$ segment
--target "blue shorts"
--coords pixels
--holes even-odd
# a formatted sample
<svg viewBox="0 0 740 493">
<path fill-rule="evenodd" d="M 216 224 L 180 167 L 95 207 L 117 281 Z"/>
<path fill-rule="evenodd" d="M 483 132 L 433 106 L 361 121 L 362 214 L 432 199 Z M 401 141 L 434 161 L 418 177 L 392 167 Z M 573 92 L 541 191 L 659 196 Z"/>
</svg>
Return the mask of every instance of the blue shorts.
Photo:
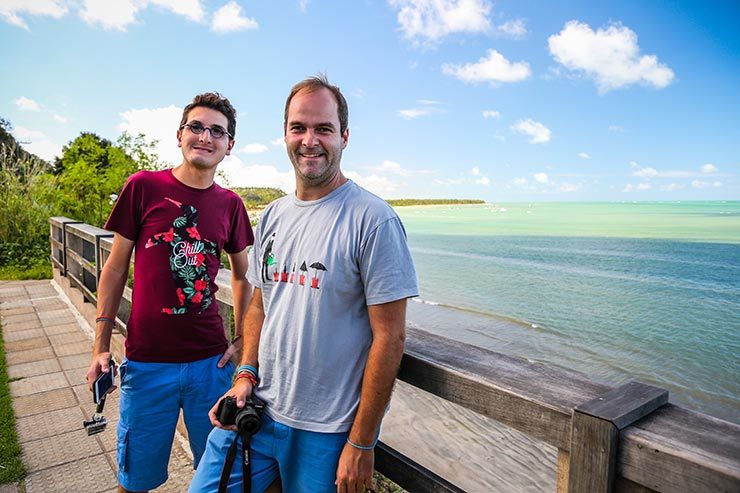
<svg viewBox="0 0 740 493">
<path fill-rule="evenodd" d="M 251 440 L 252 470 L 252 493 L 261 493 L 280 476 L 282 483 L 282 491 L 293 493 L 309 493 L 336 492 L 335 480 L 339 458 L 346 442 L 348 432 L 334 433 L 322 433 L 295 429 L 276 422 L 264 413 L 260 430 Z M 241 459 L 241 442 L 236 432 L 214 428 L 208 438 L 207 447 L 189 489 L 189 493 L 214 493 L 218 491 L 218 487 L 227 451 L 235 439 L 239 440 L 238 457 L 233 466 L 228 484 L 228 493 L 241 493 L 242 478 Z"/>
<path fill-rule="evenodd" d="M 217 400 L 231 387 L 235 366 L 230 361 L 222 368 L 216 368 L 221 356 L 215 356 L 190 363 L 149 363 L 124 360 L 120 366 L 120 415 L 117 437 L 118 482 L 129 491 L 151 490 L 164 483 L 168 477 L 168 464 L 177 421 L 182 410 L 196 467 L 204 451 L 208 435 L 212 428 L 207 413 Z"/>
</svg>

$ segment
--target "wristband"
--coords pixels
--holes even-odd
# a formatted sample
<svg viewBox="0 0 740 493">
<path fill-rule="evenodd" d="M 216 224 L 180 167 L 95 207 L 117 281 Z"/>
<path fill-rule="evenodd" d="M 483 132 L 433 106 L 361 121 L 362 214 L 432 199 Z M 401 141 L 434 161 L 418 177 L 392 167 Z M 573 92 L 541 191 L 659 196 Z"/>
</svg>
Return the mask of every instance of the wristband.
<svg viewBox="0 0 740 493">
<path fill-rule="evenodd" d="M 239 335 L 232 338 L 230 344 L 232 345 L 234 344 L 242 338 L 242 335 Z"/>
<path fill-rule="evenodd" d="M 251 382 L 254 387 L 258 386 L 258 381 L 256 377 L 250 373 L 246 372 L 244 372 L 239 374 L 234 378 L 234 382 L 238 381 L 240 379 L 246 379 Z"/>
<path fill-rule="evenodd" d="M 353 442 L 347 436 L 346 442 L 353 447 L 360 450 L 367 451 L 373 450 L 377 444 L 377 437 L 373 444 L 369 446 L 365 446 L 357 444 Z"/>
<path fill-rule="evenodd" d="M 102 321 L 107 322 L 109 322 L 115 325 L 115 321 L 113 318 L 102 316 L 100 316 L 95 319 L 96 324 Z"/>
<path fill-rule="evenodd" d="M 249 365 L 240 365 L 237 369 L 237 373 L 245 372 L 246 371 L 250 372 L 256 377 L 258 377 L 258 371 L 256 367 Z"/>
</svg>

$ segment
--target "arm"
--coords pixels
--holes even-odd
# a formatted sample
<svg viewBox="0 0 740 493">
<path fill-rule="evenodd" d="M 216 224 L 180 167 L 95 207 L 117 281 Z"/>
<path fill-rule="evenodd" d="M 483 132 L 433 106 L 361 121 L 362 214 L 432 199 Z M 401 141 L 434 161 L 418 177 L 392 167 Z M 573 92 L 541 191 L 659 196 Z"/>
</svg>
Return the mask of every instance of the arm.
<svg viewBox="0 0 740 493">
<path fill-rule="evenodd" d="M 243 335 L 243 321 L 245 312 L 250 300 L 251 294 L 250 285 L 246 279 L 246 275 L 248 267 L 248 257 L 246 248 L 238 253 L 228 254 L 232 275 L 231 282 L 235 324 L 234 331 L 234 340 Z M 242 341 L 238 338 L 234 344 L 230 344 L 226 351 L 218 363 L 218 368 L 222 367 L 232 358 L 238 361 L 240 352 L 243 346 Z"/>
<path fill-rule="evenodd" d="M 359 406 L 348 437 L 353 443 L 363 446 L 373 445 L 385 410 L 389 401 L 404 349 L 406 298 L 388 303 L 368 306 L 368 312 L 373 338 L 363 376 Z M 372 489 L 372 477 L 374 465 L 374 450 L 359 450 L 347 443 L 340 456 L 337 472 L 337 485 L 339 493 L 350 492 L 362 492 L 364 487 Z"/>
<path fill-rule="evenodd" d="M 115 233 L 111 253 L 103 267 L 98 287 L 98 296 L 97 313 L 98 317 L 108 317 L 114 320 L 117 314 L 123 291 L 127 281 L 131 256 L 134 246 L 134 242 L 117 233 Z M 96 322 L 95 335 L 92 351 L 92 360 L 86 376 L 89 388 L 92 392 L 92 384 L 100 373 L 109 371 L 110 345 L 112 330 L 115 324 L 108 321 Z"/>
<path fill-rule="evenodd" d="M 243 340 L 241 364 L 247 364 L 258 368 L 258 354 L 261 332 L 264 319 L 265 318 L 262 300 L 261 289 L 254 287 L 254 292 L 246 313 L 244 317 L 243 328 Z M 246 379 L 240 379 L 235 382 L 233 387 L 226 392 L 223 397 L 227 396 L 232 396 L 237 398 L 237 406 L 242 407 L 247 397 L 251 395 L 252 389 L 252 384 Z M 216 410 L 218 406 L 218 401 L 209 412 L 209 417 L 212 424 L 220 428 L 224 428 L 217 419 Z M 224 429 L 236 430 L 236 427 L 232 426 Z"/>
</svg>

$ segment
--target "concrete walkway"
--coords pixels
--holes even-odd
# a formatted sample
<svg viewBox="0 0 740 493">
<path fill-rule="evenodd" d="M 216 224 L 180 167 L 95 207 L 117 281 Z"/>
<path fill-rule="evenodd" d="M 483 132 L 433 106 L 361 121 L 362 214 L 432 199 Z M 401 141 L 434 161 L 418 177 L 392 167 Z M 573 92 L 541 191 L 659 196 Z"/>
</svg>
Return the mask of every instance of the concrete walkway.
<svg viewBox="0 0 740 493">
<path fill-rule="evenodd" d="M 49 281 L 0 281 L 0 315 L 18 435 L 28 476 L 20 484 L 0 486 L 0 493 L 21 492 L 70 492 L 91 493 L 116 491 L 116 428 L 118 420 L 118 390 L 108 397 L 104 413 L 108 420 L 106 431 L 89 437 L 81 426 L 84 419 L 89 419 L 95 408 L 85 381 L 85 373 L 90 361 L 92 329 Z M 185 492 L 193 474 L 191 457 L 185 441 L 176 439 L 170 461 L 168 482 L 155 492 Z"/>
</svg>

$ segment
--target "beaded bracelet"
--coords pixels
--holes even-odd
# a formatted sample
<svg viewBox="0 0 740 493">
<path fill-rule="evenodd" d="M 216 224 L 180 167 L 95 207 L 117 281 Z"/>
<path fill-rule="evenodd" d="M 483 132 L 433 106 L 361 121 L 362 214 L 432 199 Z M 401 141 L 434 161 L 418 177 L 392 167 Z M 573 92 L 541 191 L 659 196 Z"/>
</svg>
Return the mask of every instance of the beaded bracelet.
<svg viewBox="0 0 740 493">
<path fill-rule="evenodd" d="M 246 379 L 251 382 L 253 386 L 257 386 L 258 385 L 258 381 L 256 377 L 250 373 L 246 372 L 244 372 L 239 374 L 235 377 L 234 382 L 238 381 L 240 379 Z"/>
<path fill-rule="evenodd" d="M 373 444 L 369 446 L 365 446 L 357 444 L 353 442 L 347 436 L 346 442 L 353 447 L 360 450 L 367 451 L 373 450 L 377 444 L 377 437 Z"/>
<path fill-rule="evenodd" d="M 95 320 L 96 324 L 101 321 L 108 322 L 115 324 L 115 320 L 113 318 L 102 316 L 95 318 Z"/>
</svg>

